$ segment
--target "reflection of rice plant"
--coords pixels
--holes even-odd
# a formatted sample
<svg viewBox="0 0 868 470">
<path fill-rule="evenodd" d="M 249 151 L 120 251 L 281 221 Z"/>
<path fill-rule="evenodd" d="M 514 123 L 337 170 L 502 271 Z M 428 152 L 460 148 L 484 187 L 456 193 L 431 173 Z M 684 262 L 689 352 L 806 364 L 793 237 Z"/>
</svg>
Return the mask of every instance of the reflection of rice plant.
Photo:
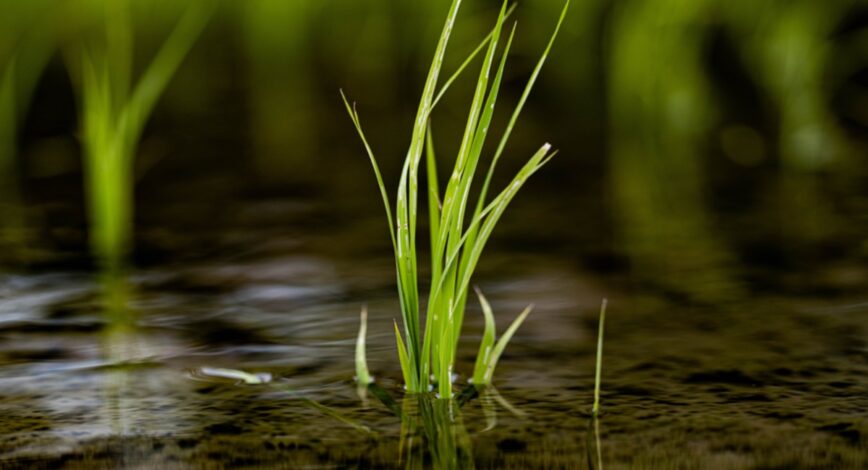
<svg viewBox="0 0 868 470">
<path fill-rule="evenodd" d="M 461 1 L 453 0 L 427 78 L 415 121 L 410 145 L 400 178 L 394 216 L 377 162 L 364 134 L 355 108 L 345 101 L 347 109 L 358 131 L 372 164 L 385 208 L 395 255 L 398 286 L 404 330 L 403 338 L 395 324 L 399 357 L 407 389 L 411 392 L 427 392 L 432 373 L 442 398 L 451 398 L 453 369 L 470 281 L 486 242 L 507 206 L 525 182 L 554 155 L 549 144 L 543 145 L 520 169 L 507 187 L 489 201 L 487 197 L 493 172 L 530 91 L 548 54 L 568 7 L 566 2 L 554 33 L 527 84 L 523 94 L 495 151 L 482 184 L 475 206 L 469 207 L 472 182 L 476 175 L 493 114 L 514 29 L 508 37 L 492 80 L 490 76 L 507 11 L 505 1 L 493 31 L 472 55 L 486 49 L 460 147 L 442 199 L 436 172 L 436 160 L 430 132 L 431 112 L 453 79 L 467 66 L 469 58 L 437 93 L 437 83 L 447 45 Z M 419 208 L 419 173 L 423 152 L 425 156 L 431 249 L 431 281 L 423 332 L 418 279 L 418 262 L 416 236 Z M 492 350 L 478 370 L 482 383 L 488 381 L 498 355 Z M 490 336 L 488 347 L 493 343 L 493 329 Z"/>
<path fill-rule="evenodd" d="M 120 268 L 130 248 L 132 233 L 133 193 L 133 168 L 135 149 L 143 128 L 160 96 L 209 19 L 214 5 L 209 1 L 193 2 L 133 88 L 133 42 L 131 13 L 132 1 L 118 0 L 99 4 L 102 33 L 84 44 L 80 59 L 81 75 L 81 99 L 86 181 L 92 249 L 103 268 L 113 270 Z"/>
</svg>

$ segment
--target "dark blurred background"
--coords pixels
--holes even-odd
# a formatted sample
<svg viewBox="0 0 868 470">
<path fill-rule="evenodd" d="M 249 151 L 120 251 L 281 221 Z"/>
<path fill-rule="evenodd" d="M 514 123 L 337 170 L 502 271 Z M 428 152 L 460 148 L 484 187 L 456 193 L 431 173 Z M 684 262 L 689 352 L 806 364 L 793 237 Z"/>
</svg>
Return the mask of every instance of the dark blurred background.
<svg viewBox="0 0 868 470">
<path fill-rule="evenodd" d="M 500 184 L 545 141 L 562 151 L 521 193 L 493 239 L 493 248 L 573 260 L 577 269 L 630 279 L 687 300 L 717 302 L 764 290 L 830 293 L 865 288 L 868 253 L 868 6 L 860 0 L 575 0 L 497 174 Z M 298 230 L 345 233 L 354 241 L 332 248 L 360 261 L 390 254 L 378 191 L 368 161 L 340 99 L 340 88 L 355 102 L 390 189 L 394 192 L 422 86 L 449 1 L 377 0 L 224 0 L 152 114 L 137 150 L 135 176 L 135 265 L 142 267 L 234 256 Z M 89 269 L 78 101 L 67 52 L 79 39 L 76 16 L 93 3 L 55 0 L 1 0 L 0 5 L 0 71 L 8 71 L 14 56 L 19 80 L 14 93 L 2 95 L 0 166 L 0 266 L 7 270 Z M 562 0 L 521 1 L 513 16 L 519 25 L 494 126 L 499 135 L 558 19 Z M 144 67 L 182 13 L 185 2 L 141 0 L 135 3 L 136 67 Z M 476 72 L 472 69 L 449 94 L 433 116 L 433 130 L 444 173 L 457 149 Z M 450 74 L 492 27 L 500 2 L 467 0 L 447 54 L 446 69 Z"/>
</svg>

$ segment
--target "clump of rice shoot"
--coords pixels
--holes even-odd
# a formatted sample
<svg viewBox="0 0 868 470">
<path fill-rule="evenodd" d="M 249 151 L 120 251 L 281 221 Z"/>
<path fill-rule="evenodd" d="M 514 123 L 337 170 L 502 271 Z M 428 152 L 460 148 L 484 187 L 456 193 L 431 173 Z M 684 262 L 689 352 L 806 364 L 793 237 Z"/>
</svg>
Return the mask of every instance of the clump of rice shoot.
<svg viewBox="0 0 868 470">
<path fill-rule="evenodd" d="M 413 393 L 427 392 L 433 378 L 441 398 L 452 398 L 452 380 L 457 347 L 461 331 L 470 281 L 485 245 L 506 208 L 526 181 L 556 154 L 548 143 L 542 145 L 515 174 L 509 184 L 493 197 L 489 198 L 490 185 L 496 165 L 503 153 L 514 126 L 554 42 L 569 6 L 566 2 L 550 40 L 531 75 L 490 160 L 484 163 L 482 156 L 501 85 L 506 61 L 515 32 L 515 25 L 504 35 L 504 22 L 510 12 L 504 0 L 492 31 L 438 90 L 438 82 L 446 50 L 462 0 L 453 0 L 438 42 L 423 90 L 415 120 L 409 147 L 400 177 L 394 211 L 374 153 L 363 131 L 356 107 L 344 99 L 345 104 L 371 162 L 385 209 L 395 257 L 403 332 L 395 325 L 398 354 L 407 391 Z M 449 86 L 483 49 L 485 50 L 463 135 L 453 168 L 442 192 L 437 173 L 437 160 L 431 135 L 431 113 Z M 431 250 L 429 291 L 423 319 L 419 288 L 419 260 L 417 245 L 417 228 L 420 209 L 420 178 L 423 156 L 427 180 L 427 201 Z M 489 383 L 500 353 L 529 310 L 521 315 L 498 343 L 494 344 L 493 315 L 485 302 L 486 334 L 480 349 L 484 356 L 477 364 L 473 382 L 479 385 Z M 487 167 L 475 204 L 471 204 L 471 190 L 480 170 L 487 162 Z M 498 59 L 498 48 L 503 43 Z"/>
</svg>

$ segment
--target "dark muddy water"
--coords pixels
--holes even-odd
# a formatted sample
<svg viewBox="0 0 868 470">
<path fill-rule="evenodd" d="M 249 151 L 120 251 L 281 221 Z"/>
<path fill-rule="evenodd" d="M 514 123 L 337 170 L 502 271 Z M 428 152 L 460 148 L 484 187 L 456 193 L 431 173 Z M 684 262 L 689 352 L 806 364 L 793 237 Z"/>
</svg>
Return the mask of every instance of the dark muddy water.
<svg viewBox="0 0 868 470">
<path fill-rule="evenodd" d="M 471 301 L 458 369 L 461 397 L 450 403 L 402 394 L 390 322 L 399 316 L 391 262 L 379 239 L 368 239 L 382 220 L 363 218 L 322 231 L 316 215 L 321 209 L 301 202 L 273 201 L 250 209 L 259 218 L 215 235 L 188 233 L 176 243 L 194 245 L 209 237 L 226 255 L 139 269 L 125 283 L 101 281 L 89 272 L 64 270 L 4 274 L 0 284 L 0 468 L 22 468 L 562 468 L 865 468 L 868 456 L 868 297 L 862 289 L 867 270 L 855 261 L 805 275 L 770 269 L 742 277 L 764 287 L 741 289 L 741 296 L 712 302 L 698 301 L 620 268 L 617 253 L 583 262 L 542 252 L 540 242 L 562 247 L 576 234 L 520 236 L 535 209 L 520 207 L 486 256 L 477 280 L 492 302 L 501 329 L 530 302 L 537 306 L 505 352 L 490 390 L 465 389 L 482 326 L 478 306 Z M 370 307 L 369 361 L 377 387 L 360 392 L 352 381 L 354 340 L 361 305 Z M 591 417 L 597 308 L 602 297 L 609 298 L 602 391 L 603 414 L 596 423 Z M 202 375 L 201 367 L 219 367 L 274 374 L 270 384 L 248 385 Z M 268 224 L 290 212 L 307 221 L 285 231 Z"/>
</svg>

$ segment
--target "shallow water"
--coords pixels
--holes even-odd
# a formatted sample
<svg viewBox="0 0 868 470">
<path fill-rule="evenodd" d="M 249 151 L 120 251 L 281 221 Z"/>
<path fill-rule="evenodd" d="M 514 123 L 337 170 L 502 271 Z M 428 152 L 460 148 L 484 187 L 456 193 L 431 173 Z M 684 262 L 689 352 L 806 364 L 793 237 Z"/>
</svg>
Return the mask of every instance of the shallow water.
<svg viewBox="0 0 868 470">
<path fill-rule="evenodd" d="M 72 270 L 4 275 L 0 280 L 0 468 L 221 468 L 225 467 L 344 468 L 453 468 L 865 468 L 868 462 L 868 299 L 852 281 L 865 278 L 865 269 L 856 264 L 835 268 L 847 276 L 821 276 L 813 290 L 791 273 L 761 274 L 773 288 L 728 301 L 695 302 L 620 271 L 594 269 L 566 258 L 543 253 L 509 234 L 522 233 L 518 225 L 503 228 L 511 251 L 493 244 L 476 278 L 493 305 L 501 329 L 530 302 L 537 306 L 501 358 L 493 389 L 475 391 L 466 386 L 482 325 L 477 304 L 471 302 L 458 365 L 460 398 L 450 404 L 402 394 L 390 322 L 399 316 L 387 248 L 360 236 L 382 221 L 362 219 L 321 232 L 316 208 L 284 200 L 269 212 L 259 204 L 246 209 L 260 217 L 282 217 L 293 211 L 311 222 L 290 231 L 263 228 L 262 220 L 240 221 L 237 230 L 219 230 L 218 247 L 248 247 L 225 255 L 137 270 L 126 283 L 100 281 L 90 273 Z M 370 307 L 368 356 L 377 387 L 360 393 L 352 382 L 354 340 L 361 305 Z M 597 308 L 602 297 L 609 297 L 600 420 L 591 419 Z M 265 385 L 245 385 L 200 374 L 202 366 L 272 373 L 276 380 Z"/>
</svg>

